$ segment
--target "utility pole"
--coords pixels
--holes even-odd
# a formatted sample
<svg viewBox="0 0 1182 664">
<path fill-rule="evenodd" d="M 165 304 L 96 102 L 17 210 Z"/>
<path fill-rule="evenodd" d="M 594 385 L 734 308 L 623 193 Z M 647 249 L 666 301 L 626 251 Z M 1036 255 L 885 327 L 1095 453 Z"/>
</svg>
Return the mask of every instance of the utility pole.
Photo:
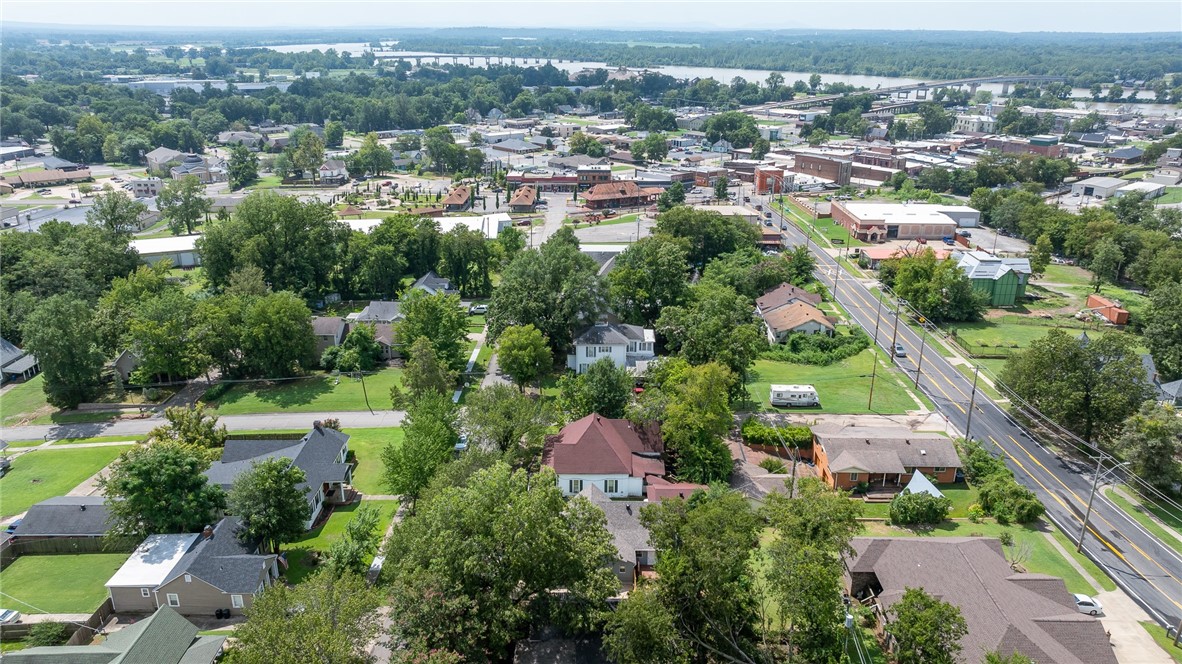
<svg viewBox="0 0 1182 664">
<path fill-rule="evenodd" d="M 915 379 L 915 388 L 919 390 L 919 381 L 922 370 L 923 356 L 926 344 L 927 328 L 926 320 L 921 319 L 921 347 L 917 365 L 917 369 Z"/>
<path fill-rule="evenodd" d="M 901 299 L 897 301 L 895 309 L 895 315 L 893 327 L 891 347 L 891 351 L 893 354 L 897 339 L 898 321 L 902 306 L 906 302 Z"/>
<path fill-rule="evenodd" d="M 872 348 L 875 352 L 872 358 L 872 372 L 867 409 L 871 410 L 876 379 L 876 375 L 878 362 L 876 354 L 879 329 L 879 325 L 883 295 L 880 289 L 876 313 L 876 317 Z"/>
<path fill-rule="evenodd" d="M 974 377 L 973 384 L 970 396 L 970 401 L 966 424 L 965 439 L 971 441 L 971 425 L 975 403 L 975 395 L 977 387 L 979 374 L 979 366 L 975 365 L 974 368 Z"/>
<path fill-rule="evenodd" d="M 1077 544 L 1077 552 L 1082 552 L 1082 544 L 1086 534 L 1091 511 L 1099 480 L 1103 455 L 1097 455 L 1097 462 L 1084 520 L 1082 524 L 1081 531 Z"/>
</svg>

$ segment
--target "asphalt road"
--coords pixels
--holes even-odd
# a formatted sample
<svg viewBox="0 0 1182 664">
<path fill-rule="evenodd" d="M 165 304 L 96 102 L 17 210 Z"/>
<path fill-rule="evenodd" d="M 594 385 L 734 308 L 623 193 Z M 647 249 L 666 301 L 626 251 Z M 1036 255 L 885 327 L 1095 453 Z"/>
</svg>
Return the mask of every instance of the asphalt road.
<svg viewBox="0 0 1182 664">
<path fill-rule="evenodd" d="M 947 419 L 963 433 L 968 425 L 970 401 L 974 403 L 970 434 L 1008 462 L 1018 482 L 1035 492 L 1047 508 L 1047 515 L 1073 543 L 1078 541 L 1091 490 L 1094 465 L 1059 456 L 1041 445 L 980 390 L 973 395 L 972 379 L 950 363 L 908 326 L 899 324 L 896 339 L 906 347 L 908 357 L 894 359 L 899 368 L 914 380 L 920 365 L 920 348 L 925 347 L 918 384 Z M 1182 556 L 1154 536 L 1097 491 L 1082 550 L 1162 626 L 1177 626 L 1182 612 Z M 822 280 L 857 323 L 874 338 L 877 323 L 877 344 L 888 353 L 895 333 L 892 303 L 884 301 L 880 311 L 876 295 L 869 290 L 868 285 L 846 273 L 828 253 L 811 244 Z M 806 243 L 805 235 L 789 220 L 777 219 L 788 227 L 782 234 L 786 245 L 794 246 Z"/>
</svg>

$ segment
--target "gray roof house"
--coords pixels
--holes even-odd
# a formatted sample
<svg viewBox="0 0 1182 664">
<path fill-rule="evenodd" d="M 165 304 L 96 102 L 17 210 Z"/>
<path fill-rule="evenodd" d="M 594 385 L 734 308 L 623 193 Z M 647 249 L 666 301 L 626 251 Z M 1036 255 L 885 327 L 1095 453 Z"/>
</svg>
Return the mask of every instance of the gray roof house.
<svg viewBox="0 0 1182 664">
<path fill-rule="evenodd" d="M 311 321 L 314 335 L 316 340 L 316 352 L 319 357 L 327 348 L 336 346 L 342 343 L 346 334 L 347 327 L 345 319 L 337 316 L 314 316 Z"/>
<path fill-rule="evenodd" d="M 227 636 L 198 636 L 198 627 L 170 608 L 166 606 L 158 609 L 148 617 L 108 634 L 100 645 L 36 647 L 5 653 L 3 660 L 27 664 L 211 664 L 219 659 Z"/>
<path fill-rule="evenodd" d="M 39 363 L 35 355 L 30 354 L 4 339 L 0 337 L 0 384 L 13 380 L 26 380 L 36 375 L 39 371 Z"/>
<path fill-rule="evenodd" d="M 147 170 L 151 173 L 157 175 L 164 175 L 168 173 L 170 166 L 180 163 L 186 154 L 166 147 L 159 147 L 149 152 L 145 155 Z"/>
<path fill-rule="evenodd" d="M 1160 403 L 1173 405 L 1177 407 L 1182 407 L 1182 380 L 1177 380 L 1167 383 L 1163 383 L 1158 386 L 1158 399 Z"/>
<path fill-rule="evenodd" d="M 249 439 L 229 438 L 225 443 L 221 458 L 204 472 L 210 482 L 228 491 L 239 475 L 250 470 L 255 463 L 274 458 L 285 458 L 306 473 L 306 481 L 300 486 L 307 489 L 306 497 L 311 508 L 311 515 L 307 524 L 309 530 L 316 523 L 327 505 L 347 503 L 346 485 L 351 482 L 352 465 L 345 462 L 348 452 L 348 435 L 323 426 L 318 420 L 311 431 L 303 436 L 295 435 L 289 438 Z"/>
<path fill-rule="evenodd" d="M 30 507 L 14 533 L 15 538 L 83 538 L 104 537 L 108 528 L 109 511 L 102 496 L 60 496 L 47 499 Z"/>
<path fill-rule="evenodd" d="M 606 518 L 606 528 L 612 536 L 617 552 L 617 557 L 613 564 L 613 569 L 620 581 L 622 591 L 626 592 L 632 590 L 642 574 L 651 571 L 656 561 L 656 551 L 649 541 L 649 532 L 639 521 L 640 509 L 648 503 L 637 500 L 614 500 L 608 496 L 593 483 L 588 483 L 578 495 L 583 496 L 604 511 Z"/>
<path fill-rule="evenodd" d="M 458 290 L 452 288 L 450 280 L 439 276 L 433 270 L 418 279 L 412 284 L 411 289 L 421 289 L 432 295 L 439 293 L 450 294 L 457 294 Z"/>
<path fill-rule="evenodd" d="M 609 358 L 618 366 L 625 367 L 635 374 L 642 374 L 651 360 L 655 357 L 655 331 L 634 325 L 611 323 L 594 324 L 575 337 L 573 344 L 575 352 L 567 357 L 567 368 L 583 374 L 592 363 L 603 358 Z"/>
<path fill-rule="evenodd" d="M 352 322 L 381 323 L 392 323 L 400 320 L 405 317 L 400 310 L 400 303 L 396 301 L 372 301 L 359 313 L 349 314 L 347 318 Z"/>
</svg>

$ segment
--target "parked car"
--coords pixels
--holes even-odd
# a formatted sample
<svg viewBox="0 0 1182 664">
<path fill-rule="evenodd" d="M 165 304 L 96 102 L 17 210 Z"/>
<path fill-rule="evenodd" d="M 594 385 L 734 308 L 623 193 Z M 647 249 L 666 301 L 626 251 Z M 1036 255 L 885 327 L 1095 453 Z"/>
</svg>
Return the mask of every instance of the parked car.
<svg viewBox="0 0 1182 664">
<path fill-rule="evenodd" d="M 469 311 L 469 315 L 481 315 L 486 314 L 488 310 L 488 306 L 484 304 L 475 304 L 470 306 Z"/>
<path fill-rule="evenodd" d="M 109 179 L 113 182 L 120 183 L 118 182 L 123 182 L 122 178 L 118 176 L 114 176 Z"/>
<path fill-rule="evenodd" d="M 972 236 L 971 232 L 967 230 L 958 230 L 957 235 L 967 238 L 971 238 Z"/>
<path fill-rule="evenodd" d="M 896 357 L 907 357 L 907 351 L 905 347 L 902 343 L 896 343 L 893 348 L 893 355 Z"/>
<path fill-rule="evenodd" d="M 11 624 L 18 623 L 21 618 L 21 614 L 19 611 L 7 609 L 0 609 L 0 624 Z"/>
<path fill-rule="evenodd" d="M 1096 616 L 1104 611 L 1103 607 L 1099 600 L 1083 594 L 1073 593 L 1073 597 L 1078 611 L 1087 615 Z"/>
<path fill-rule="evenodd" d="M 14 533 L 21 523 L 23 519 L 16 519 L 7 526 L 5 533 L 10 535 Z"/>
<path fill-rule="evenodd" d="M 69 205 L 70 204 L 81 204 L 82 202 L 80 199 L 72 198 L 68 200 Z"/>
</svg>

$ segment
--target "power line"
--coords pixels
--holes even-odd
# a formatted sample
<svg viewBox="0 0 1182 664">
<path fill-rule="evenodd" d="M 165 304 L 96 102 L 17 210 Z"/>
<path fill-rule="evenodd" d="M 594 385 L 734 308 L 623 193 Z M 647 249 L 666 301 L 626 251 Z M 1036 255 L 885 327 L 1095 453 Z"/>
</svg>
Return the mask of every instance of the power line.
<svg viewBox="0 0 1182 664">
<path fill-rule="evenodd" d="M 0 595 L 20 604 L 22 604 L 30 608 L 39 613 L 46 614 L 51 614 L 53 613 L 37 607 L 30 603 L 3 592 L 0 590 Z M 89 629 L 97 634 L 102 632 L 102 628 L 95 628 L 85 624 L 67 620 L 62 621 L 55 621 L 74 625 L 80 628 Z"/>
</svg>

